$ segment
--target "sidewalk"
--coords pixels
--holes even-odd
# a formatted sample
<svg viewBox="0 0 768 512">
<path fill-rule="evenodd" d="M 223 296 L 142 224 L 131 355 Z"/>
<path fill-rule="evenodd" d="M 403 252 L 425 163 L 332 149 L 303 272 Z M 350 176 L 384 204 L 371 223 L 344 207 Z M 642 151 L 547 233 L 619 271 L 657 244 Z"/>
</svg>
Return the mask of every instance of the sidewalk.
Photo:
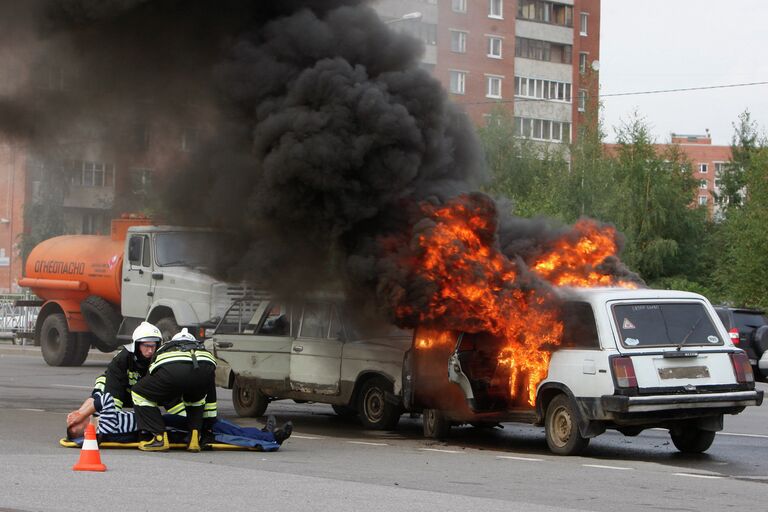
<svg viewBox="0 0 768 512">
<path fill-rule="evenodd" d="M 13 345 L 11 339 L 0 339 L 0 355 L 35 356 L 42 358 L 41 350 L 39 346 L 29 345 Z M 95 349 L 90 349 L 87 360 L 92 361 L 111 361 L 111 360 L 117 352 L 105 353 Z"/>
</svg>

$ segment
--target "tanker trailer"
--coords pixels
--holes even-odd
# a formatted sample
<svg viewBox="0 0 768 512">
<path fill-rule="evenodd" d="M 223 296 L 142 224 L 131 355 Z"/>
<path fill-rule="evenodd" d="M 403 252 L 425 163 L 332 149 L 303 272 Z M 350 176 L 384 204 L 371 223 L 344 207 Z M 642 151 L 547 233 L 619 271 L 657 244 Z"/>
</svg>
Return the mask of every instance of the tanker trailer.
<svg viewBox="0 0 768 512">
<path fill-rule="evenodd" d="M 79 366 L 86 358 L 91 345 L 107 353 L 116 348 L 115 336 L 122 320 L 120 312 L 122 263 L 127 229 L 132 225 L 146 225 L 152 223 L 147 217 L 114 219 L 110 236 L 90 235 L 67 235 L 55 237 L 40 243 L 31 252 L 26 261 L 24 278 L 19 281 L 20 285 L 29 288 L 43 300 L 34 331 L 35 344 L 41 346 L 44 359 L 50 366 Z"/>
<path fill-rule="evenodd" d="M 105 352 L 113 351 L 129 341 L 131 332 L 143 319 L 155 323 L 167 339 L 183 327 L 197 330 L 214 325 L 232 301 L 248 292 L 246 286 L 221 283 L 205 273 L 206 262 L 200 259 L 216 254 L 220 233 L 209 230 L 170 226 L 153 226 L 148 218 L 129 217 L 113 220 L 111 236 L 73 235 L 56 237 L 41 243 L 30 253 L 20 285 L 28 287 L 44 301 L 37 319 L 34 336 L 35 343 L 40 345 L 44 359 L 50 366 L 78 366 L 85 360 L 91 345 Z"/>
</svg>

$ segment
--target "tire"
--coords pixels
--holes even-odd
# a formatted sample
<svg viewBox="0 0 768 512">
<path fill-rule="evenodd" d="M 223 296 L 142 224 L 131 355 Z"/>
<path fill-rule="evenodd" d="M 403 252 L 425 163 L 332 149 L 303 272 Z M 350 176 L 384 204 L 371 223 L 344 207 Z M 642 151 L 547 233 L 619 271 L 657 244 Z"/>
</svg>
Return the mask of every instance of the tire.
<svg viewBox="0 0 768 512">
<path fill-rule="evenodd" d="M 180 328 L 176 322 L 174 316 L 164 317 L 153 323 L 161 331 L 163 338 L 163 342 L 169 341 L 174 335 L 180 332 Z"/>
<path fill-rule="evenodd" d="M 753 335 L 754 337 L 753 347 L 756 355 L 759 360 L 764 352 L 768 351 L 768 325 L 763 325 L 758 328 Z"/>
<path fill-rule="evenodd" d="M 691 427 L 678 430 L 670 430 L 670 435 L 673 443 L 678 450 L 683 453 L 703 453 L 712 446 L 716 433 L 715 431 L 702 430 L 695 427 Z"/>
<path fill-rule="evenodd" d="M 111 349 L 102 351 L 112 351 L 120 344 L 117 340 L 117 334 L 122 318 L 112 305 L 102 298 L 94 295 L 88 297 L 81 302 L 80 307 L 84 318 L 91 332 L 102 342 L 104 347 L 111 347 Z"/>
<path fill-rule="evenodd" d="M 395 428 L 399 420 L 401 413 L 400 407 L 389 402 L 386 400 L 387 393 L 391 393 L 392 387 L 388 380 L 382 377 L 373 377 L 366 381 L 361 388 L 358 397 L 358 413 L 360 420 L 365 428 L 373 430 L 391 430 Z"/>
<path fill-rule="evenodd" d="M 122 346 L 118 344 L 117 347 L 110 344 L 104 342 L 92 333 L 80 333 L 81 339 L 86 343 L 102 352 L 108 353 L 113 351 Z"/>
<path fill-rule="evenodd" d="M 70 333 L 68 325 L 64 313 L 55 313 L 46 317 L 41 326 L 40 338 L 41 352 L 46 363 L 51 366 L 67 366 L 80 365 L 84 361 L 83 352 L 87 355 L 87 345 L 80 340 L 76 333 Z"/>
<path fill-rule="evenodd" d="M 442 411 L 434 409 L 424 409 L 422 416 L 423 437 L 434 439 L 444 439 L 450 436 L 451 424 Z"/>
<path fill-rule="evenodd" d="M 269 402 L 268 398 L 252 385 L 245 384 L 236 378 L 233 385 L 232 394 L 233 405 L 238 416 L 243 417 L 259 417 L 263 415 L 267 408 Z"/>
<path fill-rule="evenodd" d="M 348 406 L 342 405 L 332 405 L 334 412 L 341 418 L 347 420 L 352 420 L 357 418 L 358 412 L 354 409 Z"/>
<path fill-rule="evenodd" d="M 87 358 L 92 344 L 91 340 L 96 338 L 89 333 L 77 333 L 78 345 L 79 345 L 68 364 L 65 366 L 81 366 Z"/>
<path fill-rule="evenodd" d="M 581 436 L 578 425 L 579 417 L 574 403 L 565 395 L 561 394 L 557 396 L 550 402 L 546 412 L 545 423 L 545 429 L 547 445 L 552 452 L 559 455 L 576 455 L 583 451 L 589 443 L 589 439 Z"/>
</svg>

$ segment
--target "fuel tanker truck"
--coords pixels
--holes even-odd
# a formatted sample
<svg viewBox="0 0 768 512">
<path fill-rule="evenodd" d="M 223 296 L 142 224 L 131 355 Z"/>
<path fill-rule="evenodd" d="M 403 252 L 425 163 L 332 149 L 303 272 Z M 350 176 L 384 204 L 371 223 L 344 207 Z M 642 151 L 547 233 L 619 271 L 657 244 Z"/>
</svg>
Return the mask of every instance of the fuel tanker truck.
<svg viewBox="0 0 768 512">
<path fill-rule="evenodd" d="M 155 323 L 167 339 L 183 327 L 198 329 L 213 325 L 233 301 L 247 293 L 245 286 L 220 282 L 204 273 L 205 267 L 211 264 L 221 244 L 222 233 L 204 229 L 152 225 L 151 219 L 135 216 L 112 220 L 110 236 L 90 235 L 68 235 L 55 237 L 42 242 L 33 249 L 26 262 L 25 275 L 18 284 L 31 289 L 42 300 L 34 304 L 41 307 L 34 329 L 34 343 L 41 346 L 43 358 L 50 366 L 79 366 L 86 360 L 91 345 L 104 352 L 111 352 L 128 341 L 134 328 L 143 320 Z"/>
</svg>

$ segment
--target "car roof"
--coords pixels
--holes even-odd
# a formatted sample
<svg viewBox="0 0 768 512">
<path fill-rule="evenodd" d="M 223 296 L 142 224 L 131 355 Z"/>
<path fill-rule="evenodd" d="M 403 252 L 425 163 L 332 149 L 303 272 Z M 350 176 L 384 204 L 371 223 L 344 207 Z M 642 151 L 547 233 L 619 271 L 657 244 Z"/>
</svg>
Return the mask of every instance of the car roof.
<svg viewBox="0 0 768 512">
<path fill-rule="evenodd" d="M 731 311 L 735 313 L 758 314 L 765 314 L 765 311 L 763 310 L 753 308 L 741 307 L 734 307 L 718 305 L 719 306 L 715 306 L 715 310 L 726 310 Z"/>
<path fill-rule="evenodd" d="M 556 289 L 557 293 L 564 299 L 579 298 L 586 300 L 600 302 L 619 300 L 641 300 L 664 299 L 705 300 L 702 295 L 690 292 L 674 290 L 664 290 L 644 288 L 605 287 L 579 288 L 561 287 Z"/>
</svg>

